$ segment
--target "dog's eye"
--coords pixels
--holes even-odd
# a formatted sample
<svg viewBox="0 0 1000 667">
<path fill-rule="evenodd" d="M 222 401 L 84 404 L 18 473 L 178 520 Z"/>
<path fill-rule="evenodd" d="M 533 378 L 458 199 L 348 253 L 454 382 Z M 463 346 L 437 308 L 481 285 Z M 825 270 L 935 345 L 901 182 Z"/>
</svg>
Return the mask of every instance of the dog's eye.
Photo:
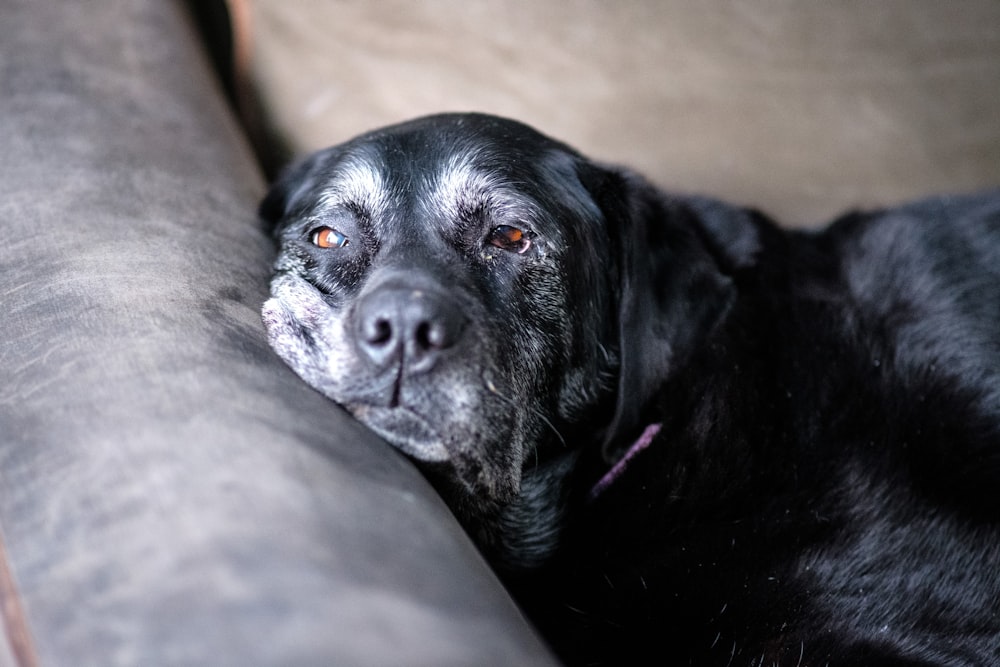
<svg viewBox="0 0 1000 667">
<path fill-rule="evenodd" d="M 311 235 L 311 242 L 318 247 L 326 249 L 337 248 L 341 248 L 348 245 L 349 241 L 347 237 L 340 232 L 333 228 L 324 226 L 313 231 Z"/>
<path fill-rule="evenodd" d="M 493 229 L 488 236 L 488 242 L 492 245 L 505 251 L 522 254 L 528 250 L 531 246 L 531 239 L 528 232 L 515 227 L 506 225 L 502 225 Z"/>
</svg>

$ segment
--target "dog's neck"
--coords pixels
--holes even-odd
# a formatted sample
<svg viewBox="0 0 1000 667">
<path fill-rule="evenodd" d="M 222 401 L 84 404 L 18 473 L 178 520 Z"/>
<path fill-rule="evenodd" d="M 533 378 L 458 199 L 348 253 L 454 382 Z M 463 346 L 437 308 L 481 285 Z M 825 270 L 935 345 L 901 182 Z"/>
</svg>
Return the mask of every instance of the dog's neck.
<svg viewBox="0 0 1000 667">
<path fill-rule="evenodd" d="M 573 451 L 525 469 L 521 482 L 521 492 L 515 501 L 499 510 L 494 518 L 473 518 L 472 534 L 493 562 L 504 570 L 521 571 L 534 569 L 544 564 L 556 550 L 567 522 L 566 511 L 575 497 L 571 485 L 580 457 L 579 451 Z M 594 502 L 621 477 L 631 462 L 650 446 L 661 427 L 659 422 L 648 426 L 621 458 L 590 488 L 584 502 Z"/>
<path fill-rule="evenodd" d="M 474 513 L 466 512 L 462 503 L 449 503 L 466 529 L 490 562 L 501 571 L 514 573 L 536 569 L 550 558 L 559 544 L 572 494 L 570 481 L 576 468 L 580 453 L 574 449 L 525 468 L 522 474 L 520 492 L 513 502 L 484 511 L 482 505 L 476 504 Z M 439 488 L 448 500 L 453 494 Z"/>
</svg>

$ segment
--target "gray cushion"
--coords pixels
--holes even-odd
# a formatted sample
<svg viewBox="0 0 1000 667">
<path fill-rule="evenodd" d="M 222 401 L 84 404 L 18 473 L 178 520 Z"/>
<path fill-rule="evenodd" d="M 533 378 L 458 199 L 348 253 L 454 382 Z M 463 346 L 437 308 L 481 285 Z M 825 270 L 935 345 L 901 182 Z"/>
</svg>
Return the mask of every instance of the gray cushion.
<svg viewBox="0 0 1000 667">
<path fill-rule="evenodd" d="M 43 664 L 352 664 L 549 664 L 547 653 L 433 491 L 411 465 L 298 380 L 267 348 L 257 310 L 265 297 L 272 247 L 253 212 L 265 184 L 211 77 L 187 16 L 178 5 L 160 0 L 109 0 L 98 3 L 6 1 L 0 26 L 0 261 L 0 379 L 0 524 L 10 577 L 0 574 L 7 642 L 0 651 L 0 664 L 37 655 Z M 28 630 L 33 646 L 17 633 Z"/>
<path fill-rule="evenodd" d="M 883 205 L 934 192 L 960 191 L 1000 185 L 1000 3 L 995 0 L 839 0 L 835 2 L 731 2 L 727 0 L 634 0 L 626 2 L 496 0 L 474 3 L 463 0 L 386 1 L 230 0 L 253 8 L 251 72 L 261 91 L 265 116 L 296 153 L 313 150 L 382 124 L 430 112 L 476 110 L 516 117 L 581 149 L 593 157 L 633 165 L 665 188 L 710 194 L 761 207 L 789 224 L 816 225 L 848 207 Z"/>
</svg>

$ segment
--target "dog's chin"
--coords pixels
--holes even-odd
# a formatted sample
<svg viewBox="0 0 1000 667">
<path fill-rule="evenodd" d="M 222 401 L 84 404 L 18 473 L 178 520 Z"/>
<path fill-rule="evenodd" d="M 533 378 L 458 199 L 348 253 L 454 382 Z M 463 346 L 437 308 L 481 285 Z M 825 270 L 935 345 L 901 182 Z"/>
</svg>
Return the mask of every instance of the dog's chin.
<svg viewBox="0 0 1000 667">
<path fill-rule="evenodd" d="M 520 461 L 518 457 L 494 456 L 489 454 L 511 449 L 518 437 L 513 429 L 498 429 L 490 434 L 489 442 L 482 441 L 482 432 L 469 432 L 459 424 L 445 420 L 435 423 L 410 408 L 403 406 L 390 407 L 343 403 L 344 407 L 362 423 L 394 447 L 413 460 L 435 481 L 435 486 L 444 485 L 450 489 L 449 496 L 464 506 L 477 505 L 499 506 L 509 503 L 518 495 L 520 480 Z"/>
<path fill-rule="evenodd" d="M 452 457 L 440 435 L 425 418 L 405 407 L 386 407 L 366 405 L 348 405 L 344 406 L 361 422 L 385 440 L 408 456 L 423 463 L 439 464 L 447 461 Z"/>
</svg>

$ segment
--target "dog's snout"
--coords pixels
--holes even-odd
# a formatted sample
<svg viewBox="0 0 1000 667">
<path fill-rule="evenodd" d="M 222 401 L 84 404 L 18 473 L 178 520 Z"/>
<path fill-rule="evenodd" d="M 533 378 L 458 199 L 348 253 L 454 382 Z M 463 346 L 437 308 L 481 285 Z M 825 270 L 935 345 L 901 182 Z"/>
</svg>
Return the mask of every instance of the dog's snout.
<svg viewBox="0 0 1000 667">
<path fill-rule="evenodd" d="M 403 371 L 416 372 L 429 370 L 435 364 L 440 353 L 457 343 L 464 327 L 465 319 L 455 305 L 443 297 L 423 290 L 383 288 L 363 299 L 357 312 L 357 342 L 361 353 L 377 366 L 403 364 Z"/>
</svg>

